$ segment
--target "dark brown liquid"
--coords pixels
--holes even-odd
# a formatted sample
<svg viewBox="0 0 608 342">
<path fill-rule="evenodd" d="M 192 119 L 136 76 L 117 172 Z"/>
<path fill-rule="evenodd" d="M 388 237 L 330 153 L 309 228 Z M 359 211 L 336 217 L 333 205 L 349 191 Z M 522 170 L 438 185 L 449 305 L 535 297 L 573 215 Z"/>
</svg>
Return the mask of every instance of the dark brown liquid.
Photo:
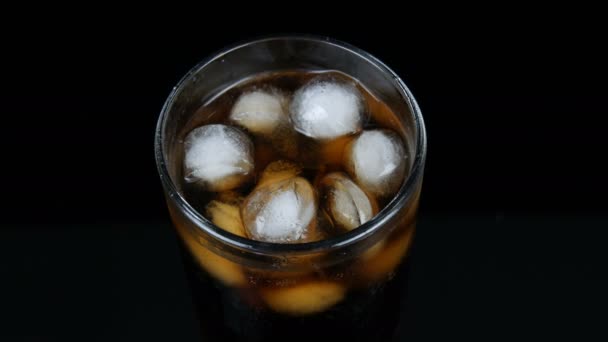
<svg viewBox="0 0 608 342">
<path fill-rule="evenodd" d="M 254 288 L 244 290 L 231 288 L 212 278 L 197 263 L 188 252 L 188 248 L 182 248 L 189 283 L 192 291 L 194 303 L 200 322 L 203 341 L 290 341 L 315 342 L 330 337 L 339 341 L 400 341 L 404 330 L 406 335 L 411 324 L 408 319 L 410 314 L 407 295 L 408 287 L 409 262 L 404 262 L 388 281 L 371 284 L 367 287 L 353 290 L 339 303 L 327 310 L 316 314 L 299 317 L 277 313 L 267 309 L 255 299 L 256 294 Z M 394 335 L 398 327 L 401 332 L 398 336 Z"/>
<path fill-rule="evenodd" d="M 187 269 L 201 323 L 203 333 L 207 340 L 230 341 L 313 341 L 329 336 L 347 341 L 389 340 L 401 315 L 407 276 L 405 259 L 412 235 L 417 202 L 417 198 L 403 211 L 401 223 L 369 254 L 321 269 L 293 272 L 249 268 L 224 260 L 214 260 L 211 266 L 203 260 L 211 253 L 193 241 L 178 215 L 174 215 L 174 222 L 182 239 Z M 231 108 L 241 94 L 255 88 L 279 89 L 289 95 L 313 78 L 325 78 L 355 84 L 365 101 L 365 119 L 363 129 L 386 128 L 399 133 L 401 124 L 390 109 L 354 79 L 337 72 L 322 72 L 286 71 L 260 75 L 231 87 L 206 103 L 195 113 L 182 131 L 181 140 L 193 129 L 204 125 L 220 123 L 232 126 L 228 119 Z M 345 171 L 342 163 L 344 148 L 353 136 L 340 137 L 328 145 L 298 134 L 284 144 L 274 138 L 248 134 L 254 144 L 255 173 L 248 182 L 233 191 L 239 196 L 247 196 L 256 184 L 260 174 L 269 163 L 276 160 L 286 160 L 294 162 L 303 168 L 302 176 L 315 186 L 323 175 L 335 171 Z M 320 282 L 331 282 L 339 285 L 344 292 L 343 298 L 326 309 L 309 314 L 278 313 L 267 301 L 269 292 Z M 204 216 L 206 204 L 215 199 L 222 199 L 225 194 L 204 191 L 199 187 L 184 181 L 181 186 L 184 195 L 189 203 Z M 243 279 L 236 287 L 229 271 L 232 266 L 241 269 Z M 379 207 L 383 208 L 392 198 L 377 198 Z M 287 148 L 285 144 L 294 144 Z"/>
</svg>

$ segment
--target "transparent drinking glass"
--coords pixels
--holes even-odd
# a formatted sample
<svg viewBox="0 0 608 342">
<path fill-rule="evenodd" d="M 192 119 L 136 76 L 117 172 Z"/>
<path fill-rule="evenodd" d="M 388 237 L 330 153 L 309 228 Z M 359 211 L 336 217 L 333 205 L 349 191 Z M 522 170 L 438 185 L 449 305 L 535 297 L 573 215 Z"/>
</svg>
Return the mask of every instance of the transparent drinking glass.
<svg viewBox="0 0 608 342">
<path fill-rule="evenodd" d="M 286 341 L 311 341 L 333 336 L 347 341 L 391 339 L 406 304 L 403 300 L 408 280 L 408 256 L 415 227 L 426 153 L 426 137 L 422 116 L 414 97 L 399 77 L 378 59 L 353 46 L 327 38 L 304 36 L 277 36 L 246 42 L 223 50 L 197 65 L 182 78 L 166 100 L 158 121 L 155 138 L 155 156 L 169 211 L 182 248 L 186 269 L 203 335 L 207 340 Z M 284 70 L 339 71 L 356 79 L 374 94 L 379 100 L 370 111 L 392 111 L 393 119 L 383 124 L 401 135 L 406 146 L 409 174 L 392 200 L 372 219 L 352 231 L 320 241 L 298 244 L 279 244 L 256 241 L 232 234 L 216 226 L 193 208 L 186 199 L 181 184 L 184 129 L 192 116 L 204 103 L 232 85 L 257 74 Z"/>
</svg>

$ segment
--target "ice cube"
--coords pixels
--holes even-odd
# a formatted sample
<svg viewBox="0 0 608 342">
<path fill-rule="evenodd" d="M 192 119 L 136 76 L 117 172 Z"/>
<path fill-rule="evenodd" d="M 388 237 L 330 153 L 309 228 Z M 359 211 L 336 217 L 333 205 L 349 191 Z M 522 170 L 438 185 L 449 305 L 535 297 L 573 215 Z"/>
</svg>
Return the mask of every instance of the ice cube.
<svg viewBox="0 0 608 342">
<path fill-rule="evenodd" d="M 368 253 L 364 254 L 359 267 L 358 272 L 361 278 L 370 281 L 376 281 L 389 279 L 397 267 L 403 262 L 411 243 L 415 227 L 413 226 L 407 228 L 406 232 L 399 232 L 399 236 L 393 236 L 392 239 L 383 240 L 369 250 Z"/>
<path fill-rule="evenodd" d="M 268 306 L 273 310 L 277 312 L 297 316 L 303 316 L 325 311 L 341 301 L 345 297 L 346 291 L 343 285 L 334 282 L 320 281 L 310 281 L 293 286 L 281 287 L 277 287 L 262 289 L 261 293 L 262 297 Z"/>
<path fill-rule="evenodd" d="M 247 283 L 247 279 L 240 265 L 217 254 L 208 248 L 205 241 L 199 236 L 194 233 L 191 229 L 176 223 L 175 227 L 178 233 L 181 237 L 184 243 L 190 251 L 193 258 L 214 278 L 231 287 L 244 287 Z"/>
<path fill-rule="evenodd" d="M 280 92 L 275 90 L 255 90 L 253 91 L 244 93 L 238 99 L 232 108 L 230 116 L 231 121 L 245 128 L 255 134 L 269 135 L 278 127 L 283 123 L 287 122 L 287 114 L 288 100 L 286 96 Z"/>
<path fill-rule="evenodd" d="M 215 225 L 233 234 L 245 237 L 245 232 L 241 218 L 239 206 L 223 202 L 216 200 L 212 200 L 206 207 L 206 217 L 210 219 Z"/>
<path fill-rule="evenodd" d="M 236 128 L 219 124 L 213 124 L 197 128 L 190 132 L 184 142 L 185 157 L 184 158 L 185 180 L 190 183 L 195 183 L 210 191 L 221 191 L 233 189 L 243 184 L 250 176 L 254 168 L 253 153 L 253 145 L 248 136 Z"/>
<path fill-rule="evenodd" d="M 298 243 L 305 242 L 314 237 L 316 210 L 316 201 L 313 188 L 306 179 L 299 177 L 293 177 L 256 188 L 246 199 L 241 209 L 244 226 L 249 237 L 255 240 L 279 243 Z"/>
<path fill-rule="evenodd" d="M 357 89 L 349 84 L 325 80 L 323 81 L 313 81 L 296 91 L 290 109 L 290 116 L 296 130 L 306 136 L 316 139 L 331 139 L 357 132 L 361 129 L 363 118 L 363 104 L 361 96 Z"/>
<path fill-rule="evenodd" d="M 405 148 L 401 139 L 397 134 L 391 131 L 382 129 L 383 130 L 371 130 L 362 132 L 358 137 L 349 144 L 345 151 L 345 165 L 348 172 L 363 189 L 376 196 L 383 197 L 393 194 L 397 191 L 399 187 L 406 175 L 406 157 Z"/>
<path fill-rule="evenodd" d="M 261 175 L 256 187 L 261 187 L 266 185 L 272 183 L 295 177 L 301 173 L 301 168 L 294 163 L 288 161 L 282 160 L 278 160 L 269 164 L 264 170 Z"/>
<path fill-rule="evenodd" d="M 217 194 L 216 200 L 224 204 L 228 204 L 236 207 L 240 207 L 244 199 L 244 198 L 240 193 L 235 191 L 230 190 L 228 191 L 221 192 Z"/>
<path fill-rule="evenodd" d="M 247 280 L 241 266 L 217 254 L 209 249 L 205 241 L 187 228 L 180 225 L 176 225 L 177 230 L 194 257 L 204 269 L 208 271 L 213 277 L 221 281 L 228 286 L 240 287 L 245 285 Z M 209 219 L 217 226 L 229 232 L 242 237 L 246 237 L 240 214 L 238 203 L 239 199 L 238 194 L 231 192 L 225 192 L 218 195 L 221 200 L 213 200 L 205 207 L 205 216 Z"/>
<path fill-rule="evenodd" d="M 375 215 L 377 208 L 363 191 L 344 173 L 336 172 L 327 175 L 320 181 L 320 188 L 322 207 L 331 218 L 335 227 L 342 231 L 348 231 L 353 229 L 368 221 Z"/>
</svg>

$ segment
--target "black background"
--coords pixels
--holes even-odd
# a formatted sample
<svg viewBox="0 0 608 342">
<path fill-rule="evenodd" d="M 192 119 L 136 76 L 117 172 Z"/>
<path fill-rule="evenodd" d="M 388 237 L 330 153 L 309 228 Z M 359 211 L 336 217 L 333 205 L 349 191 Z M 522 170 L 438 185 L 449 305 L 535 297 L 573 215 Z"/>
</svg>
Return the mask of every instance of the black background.
<svg viewBox="0 0 608 342">
<path fill-rule="evenodd" d="M 393 20 L 345 26 L 248 23 L 232 28 L 199 20 L 179 24 L 138 24 L 108 18 L 89 23 L 87 19 L 41 23 L 29 32 L 7 25 L 8 35 L 2 58 L 3 180 L 0 231 L 2 283 L 0 332 L 13 340 L 64 340 L 88 335 L 90 340 L 116 340 L 141 337 L 195 340 L 194 323 L 154 161 L 153 137 L 156 121 L 164 100 L 178 80 L 199 61 L 228 44 L 270 33 L 315 33 L 346 41 L 375 55 L 400 75 L 417 99 L 426 121 L 429 143 L 419 230 L 413 261 L 413 294 L 418 312 L 416 340 L 440 336 L 480 336 L 491 340 L 505 336 L 551 336 L 591 334 L 601 321 L 608 278 L 605 271 L 606 211 L 606 126 L 602 119 L 608 113 L 605 57 L 601 29 L 591 17 L 580 24 L 564 20 L 523 24 L 515 19 L 489 27 L 492 18 L 482 24 L 438 26 L 430 23 L 408 26 Z"/>
</svg>

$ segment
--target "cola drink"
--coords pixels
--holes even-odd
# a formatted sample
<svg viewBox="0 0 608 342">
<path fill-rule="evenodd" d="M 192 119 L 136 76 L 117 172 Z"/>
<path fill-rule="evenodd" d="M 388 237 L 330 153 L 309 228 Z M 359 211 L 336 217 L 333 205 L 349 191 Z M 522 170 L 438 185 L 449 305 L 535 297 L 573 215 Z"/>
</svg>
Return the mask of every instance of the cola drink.
<svg viewBox="0 0 608 342">
<path fill-rule="evenodd" d="M 162 116 L 158 128 L 165 137 L 164 146 L 157 144 L 159 167 L 168 197 L 168 205 L 182 250 L 195 305 L 205 340 L 232 341 L 309 341 L 320 338 L 339 338 L 349 341 L 390 340 L 407 307 L 408 259 L 413 237 L 424 162 L 424 128 L 413 100 L 406 97 L 397 105 L 378 87 L 341 70 L 298 67 L 260 70 L 201 93 L 199 98 L 189 93 L 184 105 L 170 98 L 164 112 L 172 110 L 181 113 L 168 130 Z M 197 78 L 191 74 L 185 81 L 192 87 L 196 87 Z M 324 42 L 302 37 L 305 42 L 319 44 Z M 182 84 L 182 95 L 188 91 Z M 286 38 L 277 38 L 283 45 Z"/>
</svg>

